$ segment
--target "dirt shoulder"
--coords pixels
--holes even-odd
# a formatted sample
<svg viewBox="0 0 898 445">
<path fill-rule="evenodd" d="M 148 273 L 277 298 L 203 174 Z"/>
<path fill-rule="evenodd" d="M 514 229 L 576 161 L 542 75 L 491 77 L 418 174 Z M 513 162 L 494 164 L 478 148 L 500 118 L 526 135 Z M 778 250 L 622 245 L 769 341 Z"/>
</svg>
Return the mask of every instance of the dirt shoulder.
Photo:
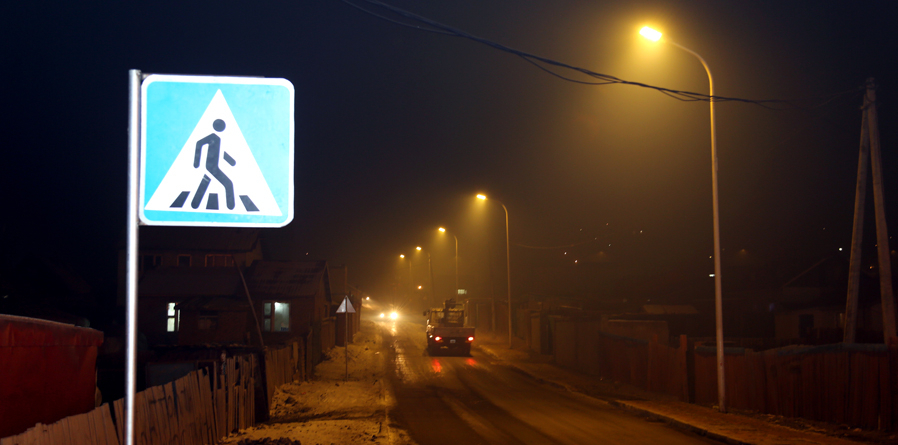
<svg viewBox="0 0 898 445">
<path fill-rule="evenodd" d="M 234 433 L 224 440 L 223 444 L 250 443 L 267 438 L 298 440 L 305 445 L 321 445 L 355 443 L 388 444 L 413 444 L 405 432 L 390 423 L 389 412 L 394 403 L 384 378 L 385 367 L 382 336 L 380 328 L 374 321 L 362 320 L 360 331 L 354 337 L 354 341 L 348 348 L 336 347 L 329 352 L 326 359 L 316 367 L 314 375 L 309 381 L 288 383 L 277 390 L 273 400 L 270 420 L 250 428 Z M 347 374 L 347 350 L 348 354 L 348 379 Z"/>
</svg>

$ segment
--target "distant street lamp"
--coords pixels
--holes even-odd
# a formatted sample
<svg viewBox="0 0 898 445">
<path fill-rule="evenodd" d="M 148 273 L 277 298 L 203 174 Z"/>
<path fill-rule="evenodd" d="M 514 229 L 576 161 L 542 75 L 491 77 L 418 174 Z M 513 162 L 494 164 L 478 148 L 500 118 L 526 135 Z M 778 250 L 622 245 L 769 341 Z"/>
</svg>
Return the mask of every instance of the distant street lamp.
<svg viewBox="0 0 898 445">
<path fill-rule="evenodd" d="M 458 240 L 456 235 L 452 234 L 455 240 L 455 289 L 456 295 L 459 289 L 458 276 Z M 443 227 L 439 227 L 439 231 L 442 233 L 446 233 L 448 231 Z"/>
<path fill-rule="evenodd" d="M 722 320 L 722 296 L 719 221 L 718 188 L 718 165 L 716 139 L 713 78 L 707 63 L 698 53 L 666 38 L 664 41 L 673 45 L 696 57 L 702 64 L 705 69 L 709 79 L 710 90 L 709 94 L 711 138 L 713 218 L 714 257 L 715 301 L 716 334 L 718 377 L 719 412 L 726 412 L 723 335 Z M 661 41 L 662 33 L 646 26 L 639 31 L 642 36 L 652 41 Z"/>
<path fill-rule="evenodd" d="M 432 262 L 431 256 L 428 250 L 427 254 L 429 274 L 430 274 L 430 293 L 432 301 L 436 297 L 435 292 L 435 286 L 433 273 Z M 423 250 L 421 246 L 417 246 L 415 250 L 419 252 Z M 418 286 L 418 289 L 422 289 L 422 286 Z"/>
<path fill-rule="evenodd" d="M 505 212 L 506 228 L 506 254 L 507 264 L 507 294 L 508 316 L 508 334 L 509 348 L 512 348 L 513 329 L 512 326 L 511 287 L 510 272 L 510 250 L 509 235 L 508 214 L 506 206 L 500 201 L 494 199 L 492 200 L 500 204 Z M 476 198 L 484 201 L 488 200 L 485 194 L 477 194 Z"/>
</svg>

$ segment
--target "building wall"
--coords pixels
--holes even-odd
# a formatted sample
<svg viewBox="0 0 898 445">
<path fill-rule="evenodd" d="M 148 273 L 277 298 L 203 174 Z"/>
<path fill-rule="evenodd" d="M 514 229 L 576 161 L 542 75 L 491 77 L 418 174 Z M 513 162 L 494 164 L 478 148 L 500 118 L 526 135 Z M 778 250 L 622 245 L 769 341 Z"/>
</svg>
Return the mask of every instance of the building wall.
<svg viewBox="0 0 898 445">
<path fill-rule="evenodd" d="M 249 319 L 247 312 L 230 311 L 214 313 L 217 318 L 217 324 L 210 329 L 200 329 L 200 311 L 192 310 L 181 311 L 180 328 L 178 334 L 178 343 L 182 345 L 191 345 L 211 343 L 216 344 L 247 344 L 248 325 Z"/>
<path fill-rule="evenodd" d="M 610 334 L 625 337 L 652 341 L 653 337 L 657 336 L 657 341 L 661 344 L 668 344 L 669 338 L 669 332 L 667 322 L 659 320 L 609 320 L 602 323 L 601 331 Z"/>
<path fill-rule="evenodd" d="M 806 309 L 780 312 L 775 314 L 776 339 L 797 339 L 802 337 L 801 329 L 802 317 L 806 320 L 811 320 L 812 324 L 808 327 L 812 329 L 836 329 L 841 327 L 840 317 L 844 310 L 837 308 L 810 308 Z"/>
</svg>

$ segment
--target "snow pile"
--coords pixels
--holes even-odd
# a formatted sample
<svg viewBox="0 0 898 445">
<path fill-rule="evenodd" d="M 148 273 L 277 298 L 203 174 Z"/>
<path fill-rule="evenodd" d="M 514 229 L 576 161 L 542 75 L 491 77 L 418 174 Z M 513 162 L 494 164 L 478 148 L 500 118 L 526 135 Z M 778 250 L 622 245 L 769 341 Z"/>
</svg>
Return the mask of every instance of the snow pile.
<svg viewBox="0 0 898 445">
<path fill-rule="evenodd" d="M 275 392 L 270 413 L 272 417 L 269 421 L 233 434 L 224 440 L 224 444 L 254 444 L 265 438 L 297 440 L 304 445 L 322 445 L 359 443 L 382 444 L 412 444 L 405 433 L 389 423 L 388 413 L 393 401 L 384 382 L 384 357 L 380 327 L 375 322 L 363 320 L 360 331 L 354 337 L 354 342 L 348 346 L 348 380 L 347 378 L 346 347 L 336 347 L 329 352 L 326 360 L 316 366 L 313 378 L 307 382 L 296 382 L 284 385 Z"/>
</svg>

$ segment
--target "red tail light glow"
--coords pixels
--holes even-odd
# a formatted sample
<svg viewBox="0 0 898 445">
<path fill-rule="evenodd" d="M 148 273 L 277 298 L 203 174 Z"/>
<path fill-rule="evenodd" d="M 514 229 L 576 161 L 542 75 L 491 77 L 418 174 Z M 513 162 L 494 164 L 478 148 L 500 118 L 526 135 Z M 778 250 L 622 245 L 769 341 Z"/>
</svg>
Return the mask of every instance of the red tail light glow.
<svg viewBox="0 0 898 445">
<path fill-rule="evenodd" d="M 442 341 L 442 338 L 438 336 L 435 336 L 434 339 L 434 341 L 438 342 Z"/>
<path fill-rule="evenodd" d="M 472 342 L 474 341 L 474 337 L 473 336 L 469 336 L 467 339 L 468 342 Z"/>
</svg>

